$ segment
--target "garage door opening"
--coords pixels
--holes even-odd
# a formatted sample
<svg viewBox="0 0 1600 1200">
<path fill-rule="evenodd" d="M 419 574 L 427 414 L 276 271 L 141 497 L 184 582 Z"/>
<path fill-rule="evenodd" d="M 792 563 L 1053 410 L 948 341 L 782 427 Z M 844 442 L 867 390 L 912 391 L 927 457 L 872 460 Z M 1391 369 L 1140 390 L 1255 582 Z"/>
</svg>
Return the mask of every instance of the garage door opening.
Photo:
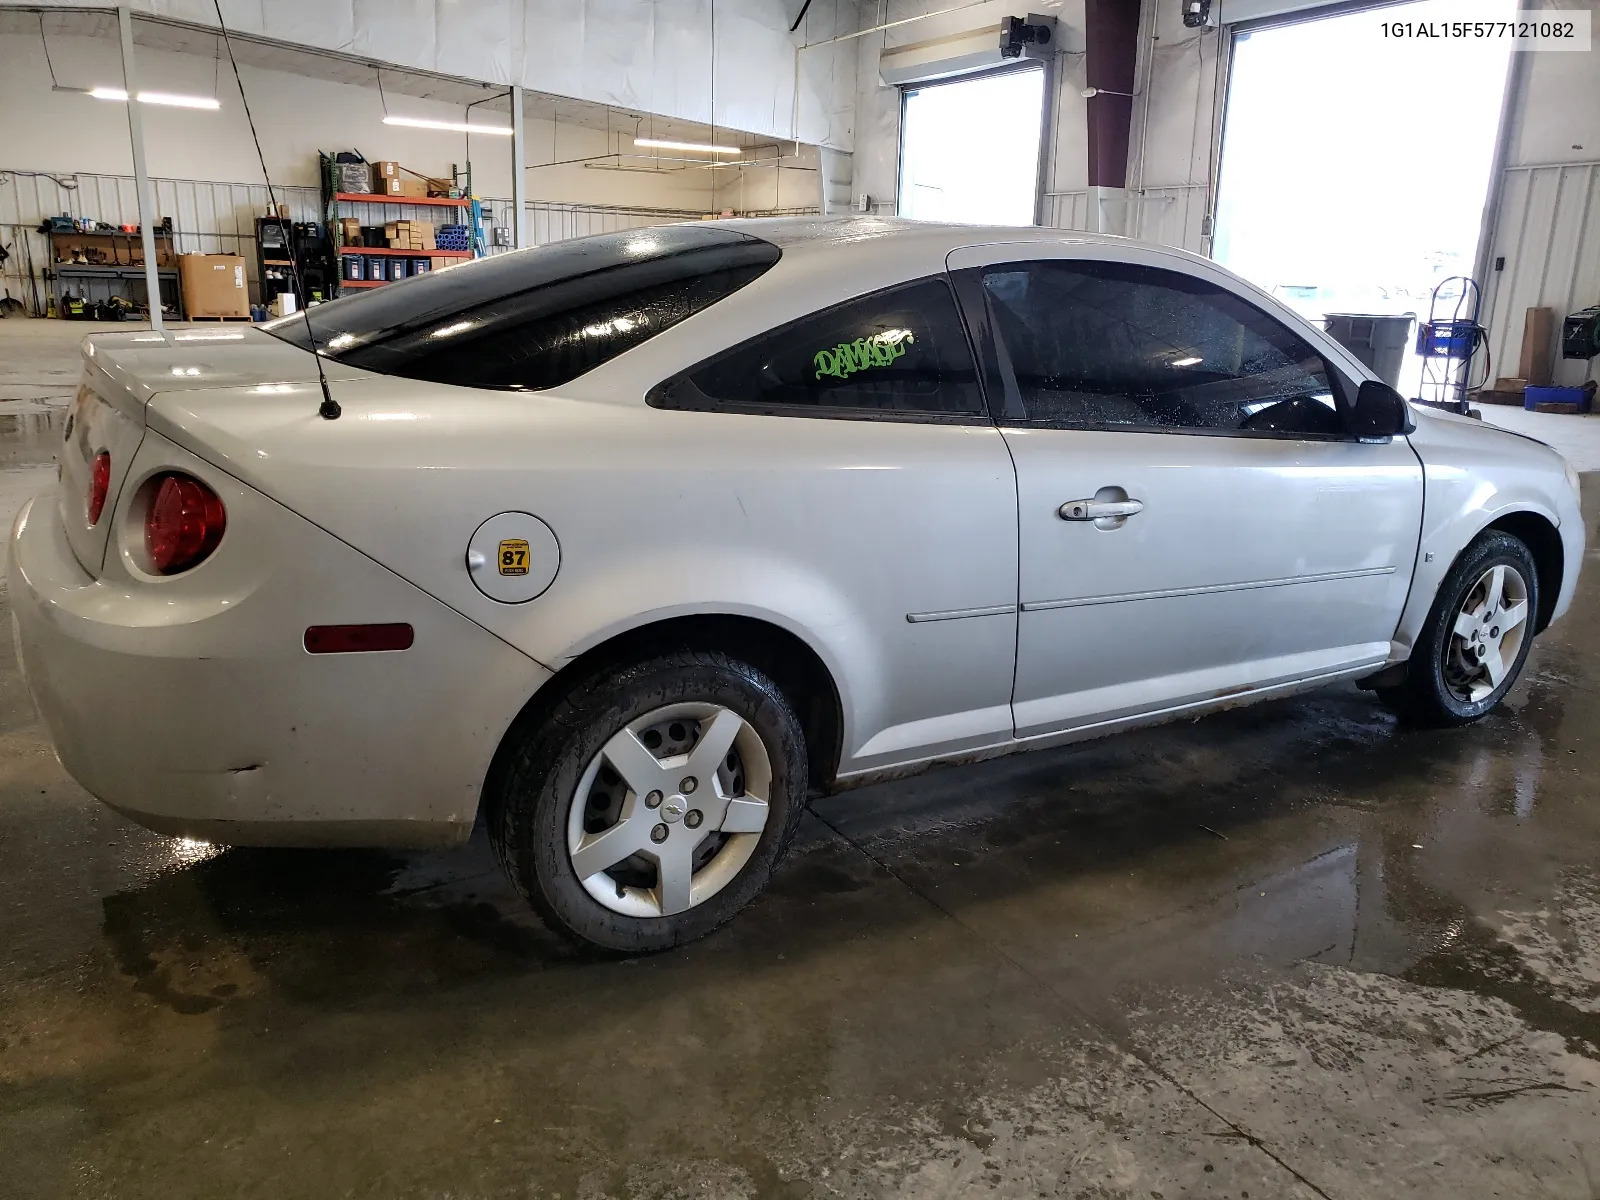
<svg viewBox="0 0 1600 1200">
<path fill-rule="evenodd" d="M 1243 32 L 1235 37 L 1221 162 L 1214 257 L 1315 321 L 1330 313 L 1428 314 L 1430 293 L 1444 279 L 1473 272 L 1498 135 L 1510 47 L 1506 39 L 1423 39 L 1385 35 L 1384 24 L 1509 19 L 1515 0 L 1424 0 Z M 1399 386 L 1406 395 L 1418 396 L 1423 371 L 1409 340 Z M 1474 381 L 1484 373 L 1480 356 Z"/>
<path fill-rule="evenodd" d="M 917 219 L 990 224 L 1032 225 L 1035 221 L 1043 123 L 1044 68 L 1031 67 L 905 89 L 903 99 L 898 215 Z"/>
</svg>

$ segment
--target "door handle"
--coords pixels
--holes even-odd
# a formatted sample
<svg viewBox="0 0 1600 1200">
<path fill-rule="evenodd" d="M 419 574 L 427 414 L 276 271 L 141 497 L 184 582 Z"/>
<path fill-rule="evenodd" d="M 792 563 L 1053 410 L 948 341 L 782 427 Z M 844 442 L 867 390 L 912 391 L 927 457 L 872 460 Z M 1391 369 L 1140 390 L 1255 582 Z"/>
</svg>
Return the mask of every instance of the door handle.
<svg viewBox="0 0 1600 1200">
<path fill-rule="evenodd" d="M 1122 521 L 1141 512 L 1144 506 L 1138 499 L 1104 500 L 1091 498 L 1069 501 L 1061 505 L 1057 514 L 1064 520 L 1078 522 Z M 1101 527 L 1116 527 L 1109 525 Z"/>
</svg>

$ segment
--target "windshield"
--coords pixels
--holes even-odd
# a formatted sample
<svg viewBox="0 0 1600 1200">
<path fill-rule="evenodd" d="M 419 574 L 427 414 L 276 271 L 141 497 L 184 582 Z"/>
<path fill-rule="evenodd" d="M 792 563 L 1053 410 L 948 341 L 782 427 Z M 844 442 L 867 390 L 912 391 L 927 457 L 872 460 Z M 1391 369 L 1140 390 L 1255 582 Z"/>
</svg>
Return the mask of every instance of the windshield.
<svg viewBox="0 0 1600 1200">
<path fill-rule="evenodd" d="M 339 299 L 263 325 L 263 330 L 304 349 L 312 349 L 307 319 L 318 351 L 339 362 L 379 373 L 479 388 L 537 390 L 564 384 L 732 294 L 768 270 L 781 257 L 777 246 L 749 235 L 711 226 L 672 225 L 599 235 L 486 258 Z"/>
</svg>

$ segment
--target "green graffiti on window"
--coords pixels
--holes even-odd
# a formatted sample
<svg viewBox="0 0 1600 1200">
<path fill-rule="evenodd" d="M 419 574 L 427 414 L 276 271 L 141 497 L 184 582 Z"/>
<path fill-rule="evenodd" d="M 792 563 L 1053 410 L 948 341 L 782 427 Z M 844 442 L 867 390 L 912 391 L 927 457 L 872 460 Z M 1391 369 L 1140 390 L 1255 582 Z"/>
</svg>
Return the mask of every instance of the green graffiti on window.
<svg viewBox="0 0 1600 1200">
<path fill-rule="evenodd" d="M 845 379 L 860 371 L 888 366 L 904 355 L 908 346 L 914 344 L 914 334 L 908 329 L 889 329 L 868 338 L 859 338 L 849 343 L 841 343 L 833 348 L 818 351 L 814 359 L 816 379 L 827 377 Z"/>
</svg>

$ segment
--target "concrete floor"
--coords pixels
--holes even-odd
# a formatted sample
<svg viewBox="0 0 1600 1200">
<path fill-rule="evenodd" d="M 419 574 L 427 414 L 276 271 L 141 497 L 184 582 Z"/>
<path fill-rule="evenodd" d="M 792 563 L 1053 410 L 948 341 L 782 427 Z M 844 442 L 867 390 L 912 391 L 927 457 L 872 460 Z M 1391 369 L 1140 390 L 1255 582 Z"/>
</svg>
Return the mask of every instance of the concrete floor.
<svg viewBox="0 0 1600 1200">
<path fill-rule="evenodd" d="M 944 771 L 819 802 L 770 893 L 721 934 L 676 953 L 635 961 L 593 962 L 557 944 L 510 895 L 481 840 L 443 855 L 222 851 L 151 836 L 100 807 L 60 772 L 30 709 L 7 638 L 0 643 L 0 1196 L 27 1197 L 1054 1197 L 1600 1197 L 1600 574 L 1591 567 L 1573 613 L 1541 642 L 1505 709 L 1466 731 L 1404 732 L 1365 695 L 1347 687 L 1087 746 Z M 70 338 L 0 320 L 0 479 L 7 498 L 49 476 L 45 411 L 71 393 Z"/>
</svg>

